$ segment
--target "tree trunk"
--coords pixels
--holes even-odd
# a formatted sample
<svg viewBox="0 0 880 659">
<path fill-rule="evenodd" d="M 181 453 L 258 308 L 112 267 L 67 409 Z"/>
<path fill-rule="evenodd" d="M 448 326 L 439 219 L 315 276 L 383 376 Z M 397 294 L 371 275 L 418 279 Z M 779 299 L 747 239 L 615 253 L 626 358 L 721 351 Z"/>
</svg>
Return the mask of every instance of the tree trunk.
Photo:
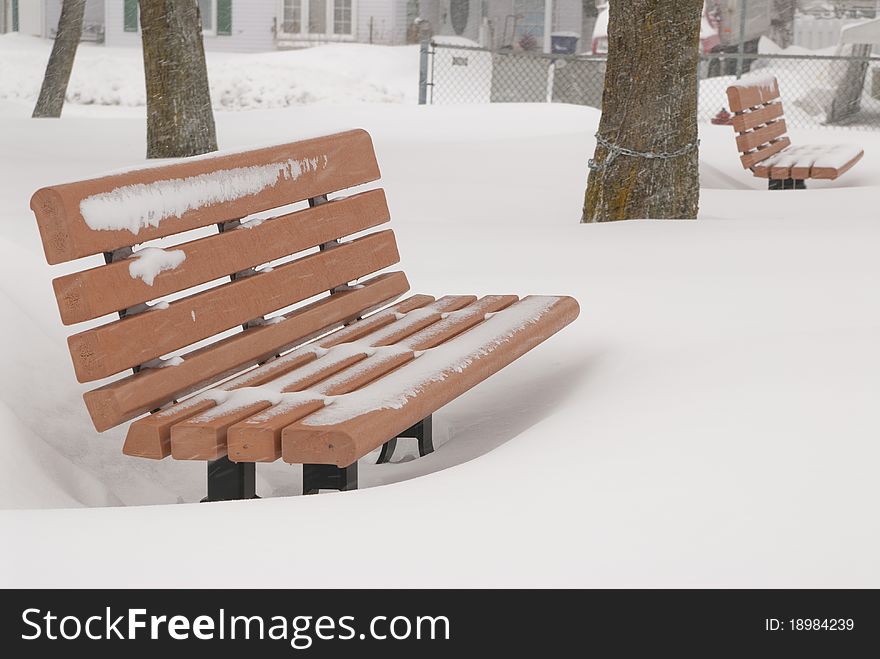
<svg viewBox="0 0 880 659">
<path fill-rule="evenodd" d="M 216 135 L 208 82 L 199 9 L 196 0 L 139 0 L 147 103 L 147 158 L 185 157 L 217 150 Z"/>
<path fill-rule="evenodd" d="M 86 0 L 64 0 L 61 11 L 56 35 L 37 102 L 32 115 L 35 118 L 60 118 L 77 48 L 81 37 Z"/>
<path fill-rule="evenodd" d="M 697 97 L 700 21 L 704 0 L 609 0 L 609 48 L 598 140 L 590 171 L 582 221 L 595 222 L 639 218 L 695 218 L 698 210 L 699 188 L 697 139 Z M 620 153 L 617 148 L 635 151 L 638 155 Z M 602 144 L 602 139 L 614 149 Z"/>
</svg>

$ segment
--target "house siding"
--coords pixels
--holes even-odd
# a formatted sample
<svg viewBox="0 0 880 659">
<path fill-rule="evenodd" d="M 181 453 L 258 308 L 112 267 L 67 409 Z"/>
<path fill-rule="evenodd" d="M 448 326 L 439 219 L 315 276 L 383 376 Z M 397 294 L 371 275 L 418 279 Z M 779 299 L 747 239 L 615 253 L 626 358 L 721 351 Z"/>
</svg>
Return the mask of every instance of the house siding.
<svg viewBox="0 0 880 659">
<path fill-rule="evenodd" d="M 42 36 L 46 36 L 43 31 L 45 7 L 43 2 L 31 0 L 20 0 L 19 5 L 19 33 L 23 35 Z"/>
<path fill-rule="evenodd" d="M 45 0 L 44 31 L 44 35 L 49 38 L 54 38 L 56 34 L 61 12 L 61 9 L 63 0 Z M 105 4 L 104 0 L 87 0 L 84 12 L 84 32 L 87 32 L 89 26 L 103 25 L 105 20 Z"/>
<path fill-rule="evenodd" d="M 390 0 L 392 15 L 392 24 L 393 26 L 391 43 L 397 45 L 406 43 L 407 29 L 407 0 Z"/>
<path fill-rule="evenodd" d="M 262 52 L 275 50 L 275 20 L 279 5 L 275 0 L 267 0 L 244 2 L 239 0 L 232 3 L 232 35 L 206 35 L 204 39 L 205 49 L 209 51 L 238 52 Z M 123 4 L 122 0 L 106 0 L 105 44 L 109 47 L 141 47 L 140 32 L 125 32 L 124 27 Z"/>
<path fill-rule="evenodd" d="M 354 40 L 364 43 L 390 45 L 405 43 L 405 28 L 402 39 L 395 38 L 398 32 L 395 22 L 398 9 L 396 5 L 401 4 L 403 8 L 403 22 L 405 23 L 406 8 L 404 0 L 354 0 L 357 4 L 357 29 Z M 372 42 L 371 39 L 371 26 L 372 28 Z"/>
</svg>

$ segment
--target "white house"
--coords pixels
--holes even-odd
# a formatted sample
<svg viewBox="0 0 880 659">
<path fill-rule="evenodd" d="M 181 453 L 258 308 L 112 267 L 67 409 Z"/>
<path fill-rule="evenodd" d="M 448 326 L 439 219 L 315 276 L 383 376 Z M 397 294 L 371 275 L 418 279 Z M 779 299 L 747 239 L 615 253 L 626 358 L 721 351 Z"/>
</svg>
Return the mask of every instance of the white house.
<svg viewBox="0 0 880 659">
<path fill-rule="evenodd" d="M 539 47 L 545 44 L 551 32 L 580 33 L 582 0 L 197 0 L 201 10 L 206 50 L 246 52 L 262 52 L 339 41 L 395 45 L 418 42 L 420 24 L 423 33 L 462 37 L 481 45 L 496 48 L 518 44 L 525 38 L 536 40 Z M 87 0 L 83 39 L 102 41 L 109 46 L 138 46 L 140 42 L 137 0 Z M 46 38 L 54 37 L 63 0 L 0 0 L 0 27 Z"/>
</svg>

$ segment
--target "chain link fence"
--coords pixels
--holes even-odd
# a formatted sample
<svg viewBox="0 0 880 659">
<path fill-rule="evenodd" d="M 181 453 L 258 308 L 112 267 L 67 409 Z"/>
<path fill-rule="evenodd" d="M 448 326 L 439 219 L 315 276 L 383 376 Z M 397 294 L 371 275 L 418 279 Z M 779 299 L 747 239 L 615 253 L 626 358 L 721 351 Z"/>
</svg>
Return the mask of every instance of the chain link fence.
<svg viewBox="0 0 880 659">
<path fill-rule="evenodd" d="M 737 80 L 772 75 L 778 77 L 789 127 L 827 126 L 867 130 L 880 130 L 880 57 L 871 55 L 870 47 L 855 46 L 849 55 L 822 55 L 735 53 L 701 55 L 699 74 L 699 118 L 703 123 L 712 121 L 727 105 L 726 88 Z M 420 102 L 427 104 L 452 104 L 510 102 L 558 102 L 600 107 L 606 67 L 606 56 L 580 55 L 551 55 L 533 52 L 496 51 L 475 47 L 424 42 L 421 51 Z"/>
</svg>

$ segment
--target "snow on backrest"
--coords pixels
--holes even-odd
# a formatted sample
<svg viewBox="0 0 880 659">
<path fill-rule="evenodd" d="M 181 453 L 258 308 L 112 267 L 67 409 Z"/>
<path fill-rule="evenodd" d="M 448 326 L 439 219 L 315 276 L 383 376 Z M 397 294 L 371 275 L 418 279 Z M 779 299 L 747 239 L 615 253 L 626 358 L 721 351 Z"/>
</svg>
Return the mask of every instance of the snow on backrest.
<svg viewBox="0 0 880 659">
<path fill-rule="evenodd" d="M 742 112 L 754 107 L 768 103 L 780 97 L 778 82 L 774 76 L 751 76 L 729 87 L 727 93 L 731 111 L 736 112 Z"/>
<path fill-rule="evenodd" d="M 31 206 L 36 216 L 48 262 L 53 264 L 114 250 L 196 228 L 224 222 L 377 180 L 379 172 L 370 136 L 361 129 L 328 136 L 260 149 L 190 158 L 175 163 L 126 171 L 88 180 L 51 186 L 38 190 L 32 197 Z"/>
</svg>

